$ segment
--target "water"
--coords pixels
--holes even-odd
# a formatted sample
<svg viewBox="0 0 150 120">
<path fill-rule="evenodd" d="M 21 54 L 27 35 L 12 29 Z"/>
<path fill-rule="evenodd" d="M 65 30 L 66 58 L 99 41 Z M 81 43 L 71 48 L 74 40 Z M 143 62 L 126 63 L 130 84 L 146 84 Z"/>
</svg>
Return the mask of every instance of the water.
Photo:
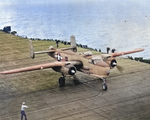
<svg viewBox="0 0 150 120">
<path fill-rule="evenodd" d="M 1 30 L 4 26 L 11 26 L 12 31 L 17 31 L 18 34 L 22 36 L 23 34 L 29 38 L 54 39 L 64 40 L 69 41 L 71 35 L 75 35 L 78 44 L 88 45 L 90 47 L 103 50 L 101 51 L 106 53 L 106 47 L 115 48 L 117 52 L 131 50 L 135 48 L 144 48 L 145 50 L 144 52 L 136 53 L 131 55 L 135 57 L 139 57 L 150 58 L 150 17 L 149 12 L 150 14 L 150 9 L 149 5 L 150 1 L 146 0 L 139 0 L 138 2 L 133 0 L 126 0 L 122 1 L 118 0 L 79 0 L 72 0 L 70 3 L 69 0 L 65 0 L 65 3 L 63 0 L 53 1 L 43 0 L 43 2 L 37 1 L 35 2 L 34 0 L 31 2 L 28 0 L 20 2 L 17 0 L 11 0 L 4 1 L 0 0 L 0 26 Z"/>
</svg>

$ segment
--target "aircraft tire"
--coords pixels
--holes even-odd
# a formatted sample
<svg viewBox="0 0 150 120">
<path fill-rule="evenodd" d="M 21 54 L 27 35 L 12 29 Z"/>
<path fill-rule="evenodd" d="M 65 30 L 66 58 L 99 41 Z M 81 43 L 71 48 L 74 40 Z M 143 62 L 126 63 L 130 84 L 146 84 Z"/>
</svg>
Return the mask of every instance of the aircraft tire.
<svg viewBox="0 0 150 120">
<path fill-rule="evenodd" d="M 65 85 L 65 78 L 61 77 L 59 79 L 59 87 L 64 87 Z"/>
<path fill-rule="evenodd" d="M 73 52 L 77 52 L 77 48 L 73 48 Z"/>
<path fill-rule="evenodd" d="M 105 92 L 107 89 L 107 84 L 105 83 L 102 84 L 102 88 Z"/>
</svg>

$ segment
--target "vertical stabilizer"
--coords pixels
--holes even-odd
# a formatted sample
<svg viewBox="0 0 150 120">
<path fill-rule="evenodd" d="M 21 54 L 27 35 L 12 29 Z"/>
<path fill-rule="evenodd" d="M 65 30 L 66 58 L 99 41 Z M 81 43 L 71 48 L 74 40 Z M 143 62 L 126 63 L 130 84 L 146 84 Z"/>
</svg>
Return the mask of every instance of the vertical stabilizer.
<svg viewBox="0 0 150 120">
<path fill-rule="evenodd" d="M 70 37 L 71 46 L 73 50 L 73 52 L 77 52 L 76 42 L 75 37 L 76 36 L 72 35 Z"/>
<path fill-rule="evenodd" d="M 35 58 L 34 49 L 33 50 L 32 40 L 29 40 L 30 53 L 30 56 L 33 60 Z"/>
</svg>

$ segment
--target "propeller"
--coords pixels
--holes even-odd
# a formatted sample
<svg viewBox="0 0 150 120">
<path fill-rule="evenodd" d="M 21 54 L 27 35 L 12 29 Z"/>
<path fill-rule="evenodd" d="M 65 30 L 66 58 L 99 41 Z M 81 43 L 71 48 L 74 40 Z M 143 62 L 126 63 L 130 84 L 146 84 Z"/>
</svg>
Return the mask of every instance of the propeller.
<svg viewBox="0 0 150 120">
<path fill-rule="evenodd" d="M 117 65 L 116 67 L 118 70 L 118 71 L 122 73 L 124 69 L 122 66 Z"/>
<path fill-rule="evenodd" d="M 122 73 L 124 69 L 123 67 L 118 65 L 116 60 L 115 59 L 111 61 L 111 66 L 112 68 L 116 67 L 118 70 L 118 71 Z"/>
</svg>

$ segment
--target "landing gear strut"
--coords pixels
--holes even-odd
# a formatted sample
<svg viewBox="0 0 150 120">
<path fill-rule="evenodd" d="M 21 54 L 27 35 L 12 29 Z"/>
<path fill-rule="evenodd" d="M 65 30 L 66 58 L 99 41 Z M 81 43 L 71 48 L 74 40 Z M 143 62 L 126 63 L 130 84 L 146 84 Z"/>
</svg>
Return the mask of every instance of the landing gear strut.
<svg viewBox="0 0 150 120">
<path fill-rule="evenodd" d="M 102 88 L 105 92 L 107 89 L 106 79 L 103 78 L 103 81 Z"/>
<path fill-rule="evenodd" d="M 64 87 L 65 85 L 65 78 L 64 73 L 63 75 L 62 73 L 63 77 L 60 77 L 59 80 L 59 87 Z"/>
</svg>

